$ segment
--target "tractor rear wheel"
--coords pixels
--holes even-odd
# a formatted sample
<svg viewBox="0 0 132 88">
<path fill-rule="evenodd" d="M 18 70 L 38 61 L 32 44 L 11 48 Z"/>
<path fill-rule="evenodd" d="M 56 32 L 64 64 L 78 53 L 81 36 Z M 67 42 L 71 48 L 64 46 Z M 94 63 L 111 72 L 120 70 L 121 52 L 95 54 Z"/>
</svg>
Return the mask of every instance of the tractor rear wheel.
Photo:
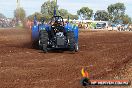
<svg viewBox="0 0 132 88">
<path fill-rule="evenodd" d="M 40 30 L 39 39 L 39 45 L 40 49 L 41 49 L 45 52 L 47 52 L 48 40 L 48 34 L 46 30 Z"/>
</svg>

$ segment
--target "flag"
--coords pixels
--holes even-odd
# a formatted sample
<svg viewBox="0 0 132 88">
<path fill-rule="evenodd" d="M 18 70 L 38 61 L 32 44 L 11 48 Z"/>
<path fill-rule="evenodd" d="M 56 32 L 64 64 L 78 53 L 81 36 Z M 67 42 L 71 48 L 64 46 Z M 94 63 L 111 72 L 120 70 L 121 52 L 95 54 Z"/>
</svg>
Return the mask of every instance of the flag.
<svg viewBox="0 0 132 88">
<path fill-rule="evenodd" d="M 54 6 L 54 16 L 56 16 L 56 8 Z"/>
</svg>

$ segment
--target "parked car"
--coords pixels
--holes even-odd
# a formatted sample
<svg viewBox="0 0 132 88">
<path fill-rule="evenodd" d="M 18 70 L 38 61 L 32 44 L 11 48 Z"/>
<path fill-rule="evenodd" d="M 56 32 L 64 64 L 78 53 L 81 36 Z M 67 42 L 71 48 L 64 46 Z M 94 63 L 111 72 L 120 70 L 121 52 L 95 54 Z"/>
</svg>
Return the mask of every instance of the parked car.
<svg viewBox="0 0 132 88">
<path fill-rule="evenodd" d="M 96 24 L 96 29 L 102 29 L 106 28 L 106 23 L 101 22 Z"/>
</svg>

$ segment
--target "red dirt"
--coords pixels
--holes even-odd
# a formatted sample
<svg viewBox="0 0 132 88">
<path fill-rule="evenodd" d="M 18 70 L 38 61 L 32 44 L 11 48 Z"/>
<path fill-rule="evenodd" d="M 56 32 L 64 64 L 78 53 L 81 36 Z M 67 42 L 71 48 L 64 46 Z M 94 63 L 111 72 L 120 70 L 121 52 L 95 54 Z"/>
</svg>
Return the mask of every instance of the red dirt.
<svg viewBox="0 0 132 88">
<path fill-rule="evenodd" d="M 93 32 L 80 32 L 79 39 L 79 43 L 80 51 L 74 54 L 73 55 L 70 51 L 58 52 L 55 51 L 44 54 L 46 53 L 41 52 L 41 50 L 32 49 L 31 46 L 31 38 L 30 31 L 24 30 L 16 30 L 14 29 L 10 30 L 5 29 L 1 30 L 0 31 L 0 88 L 82 88 L 80 84 L 80 80 L 82 77 L 80 72 L 82 67 L 85 67 L 89 73 L 91 79 L 128 79 L 132 80 L 132 32 L 114 32 L 110 31 L 110 32 L 105 31 L 105 32 L 101 31 Z M 96 88 L 94 87 L 89 87 L 92 88 Z M 106 87 L 104 88 L 108 88 L 110 87 Z M 100 87 L 95 87 L 98 88 Z M 116 88 L 118 87 L 113 87 Z M 125 87 L 120 87 L 123 88 Z"/>
</svg>

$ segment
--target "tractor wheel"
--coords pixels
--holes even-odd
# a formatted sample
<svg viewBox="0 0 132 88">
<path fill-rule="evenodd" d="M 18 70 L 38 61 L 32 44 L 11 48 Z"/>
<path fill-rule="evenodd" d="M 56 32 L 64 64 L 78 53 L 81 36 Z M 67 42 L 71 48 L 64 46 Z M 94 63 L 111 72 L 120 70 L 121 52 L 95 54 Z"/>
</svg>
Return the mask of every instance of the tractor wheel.
<svg viewBox="0 0 132 88">
<path fill-rule="evenodd" d="M 67 36 L 69 47 L 71 51 L 75 51 L 75 43 L 74 32 L 70 31 L 68 33 L 67 31 Z"/>
<path fill-rule="evenodd" d="M 39 36 L 39 48 L 41 49 L 45 52 L 47 52 L 48 39 L 48 34 L 46 30 L 41 30 Z"/>
<path fill-rule="evenodd" d="M 41 40 L 40 38 L 38 42 L 39 44 L 39 49 L 42 50 L 43 48 L 42 43 L 41 45 Z"/>
<path fill-rule="evenodd" d="M 76 42 L 75 44 L 75 52 L 78 52 L 79 48 L 78 44 Z"/>
</svg>

